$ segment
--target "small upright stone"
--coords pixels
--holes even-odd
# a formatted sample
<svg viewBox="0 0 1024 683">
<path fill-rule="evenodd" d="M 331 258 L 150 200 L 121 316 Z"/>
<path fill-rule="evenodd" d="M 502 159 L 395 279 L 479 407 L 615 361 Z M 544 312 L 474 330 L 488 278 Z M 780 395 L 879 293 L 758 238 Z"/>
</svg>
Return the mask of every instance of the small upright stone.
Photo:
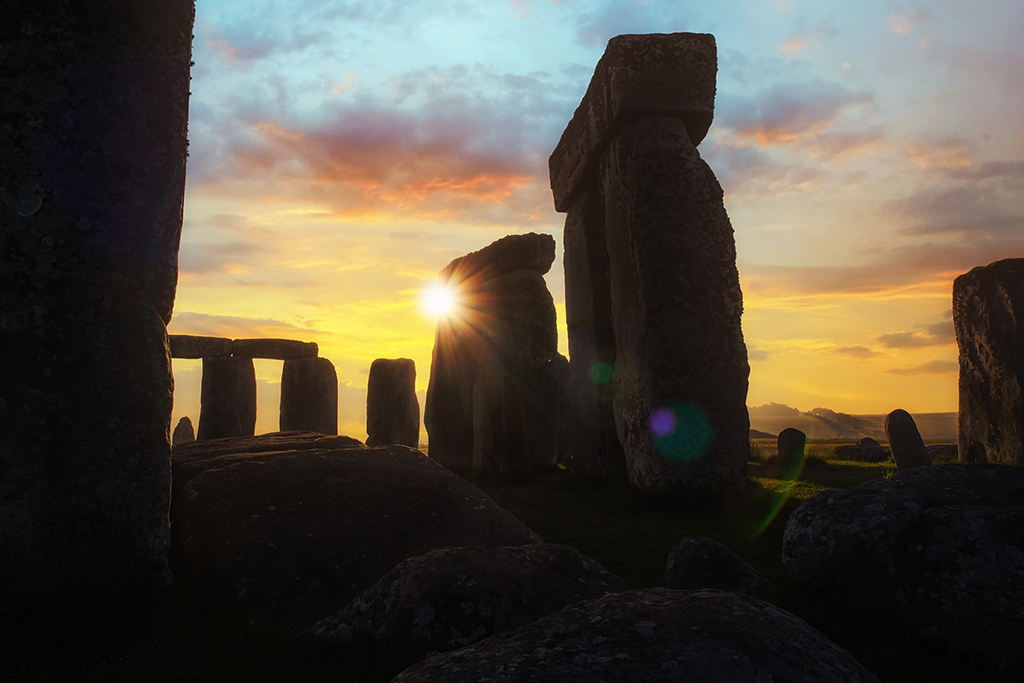
<svg viewBox="0 0 1024 683">
<path fill-rule="evenodd" d="M 783 470 L 787 470 L 802 463 L 805 457 L 806 434 L 794 428 L 786 428 L 778 434 L 777 445 L 778 454 L 776 461 L 777 467 Z"/>
<path fill-rule="evenodd" d="M 988 462 L 1024 465 L 1024 257 L 999 261 L 975 269 L 955 279 L 953 289 L 953 316 L 959 352 L 959 457 L 962 462 Z"/>
<path fill-rule="evenodd" d="M 256 414 L 256 380 L 252 358 L 228 357 L 208 357 L 203 359 L 203 369 L 201 399 L 201 411 L 196 439 L 201 440 L 240 436 L 252 436 L 255 430 Z"/>
<path fill-rule="evenodd" d="M 931 466 L 932 462 L 915 422 L 912 416 L 905 410 L 897 409 L 887 415 L 884 422 L 884 428 L 893 457 L 899 471 L 919 466 Z"/>
<path fill-rule="evenodd" d="M 420 420 L 419 404 L 415 391 L 416 370 L 414 360 L 400 358 L 396 359 L 377 359 L 372 362 L 369 372 L 367 392 L 367 446 L 399 444 L 417 448 L 419 442 Z"/>
<path fill-rule="evenodd" d="M 338 434 L 338 388 L 337 373 L 331 361 L 325 358 L 310 357 L 284 360 L 282 373 L 280 416 L 280 431 L 309 431 L 333 435 Z"/>
<path fill-rule="evenodd" d="M 183 416 L 179 421 L 174 430 L 172 436 L 172 445 L 175 446 L 186 443 L 194 442 L 196 440 L 193 426 L 189 417 Z"/>
</svg>

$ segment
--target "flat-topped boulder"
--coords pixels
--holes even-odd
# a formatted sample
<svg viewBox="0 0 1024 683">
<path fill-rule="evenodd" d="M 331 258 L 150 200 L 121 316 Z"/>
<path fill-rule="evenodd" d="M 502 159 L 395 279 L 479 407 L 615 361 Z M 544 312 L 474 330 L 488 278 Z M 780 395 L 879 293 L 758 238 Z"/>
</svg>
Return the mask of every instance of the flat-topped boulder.
<svg viewBox="0 0 1024 683">
<path fill-rule="evenodd" d="M 708 34 L 674 33 L 669 34 L 621 35 L 610 39 L 584 96 L 549 160 L 550 178 L 556 209 L 561 212 L 567 211 L 574 195 L 588 174 L 593 173 L 598 159 L 609 141 L 623 126 L 646 116 L 663 116 L 683 120 L 692 145 L 696 146 L 703 140 L 713 120 L 717 70 L 717 50 L 714 36 Z"/>
<path fill-rule="evenodd" d="M 431 657 L 399 674 L 391 683 L 476 683 L 483 681 L 510 683 L 573 683 L 657 681 L 700 681 L 704 683 L 768 682 L 779 683 L 880 683 L 878 678 L 857 662 L 852 655 L 796 616 L 753 597 L 715 590 L 683 591 L 657 588 L 625 592 L 579 603 L 533 623 L 451 652 Z"/>
<path fill-rule="evenodd" d="M 403 560 L 443 547 L 520 545 L 539 542 L 538 536 L 475 487 L 416 450 L 404 446 L 307 448 L 303 450 L 262 451 L 261 437 L 253 437 L 235 453 L 225 452 L 224 443 L 216 444 L 219 455 L 201 458 L 202 441 L 185 448 L 195 472 L 175 491 L 173 527 L 187 570 L 202 588 L 221 599 L 240 600 L 247 608 L 286 628 L 298 629 L 344 607 Z M 270 440 L 286 447 L 284 434 Z M 318 441 L 306 434 L 299 441 Z M 179 458 L 175 466 L 179 471 L 184 463 Z"/>
<path fill-rule="evenodd" d="M 215 356 L 230 356 L 232 352 L 232 340 L 227 338 L 195 335 L 182 335 L 174 334 L 169 336 L 171 356 L 176 359 L 197 359 Z"/>
<path fill-rule="evenodd" d="M 948 464 L 902 470 L 888 479 L 870 481 L 852 488 L 827 490 L 812 497 L 791 514 L 784 534 L 783 561 L 788 573 L 803 587 L 828 592 L 856 609 L 887 615 L 913 633 L 944 639 L 953 647 L 993 658 L 998 665 L 1022 667 L 1024 660 L 1019 645 L 1024 637 L 1024 486 L 1024 468 L 991 464 Z"/>
<path fill-rule="evenodd" d="M 444 548 L 402 562 L 339 613 L 318 623 L 315 634 L 377 652 L 394 674 L 434 652 L 446 652 L 532 622 L 578 602 L 628 590 L 625 583 L 594 560 L 565 545 L 536 543 L 527 545 L 495 548 L 468 547 Z"/>
<path fill-rule="evenodd" d="M 242 357 L 284 360 L 316 357 L 318 353 L 318 345 L 314 342 L 305 342 L 294 340 L 270 338 L 259 338 L 257 339 L 236 339 L 232 341 L 231 355 Z"/>
</svg>

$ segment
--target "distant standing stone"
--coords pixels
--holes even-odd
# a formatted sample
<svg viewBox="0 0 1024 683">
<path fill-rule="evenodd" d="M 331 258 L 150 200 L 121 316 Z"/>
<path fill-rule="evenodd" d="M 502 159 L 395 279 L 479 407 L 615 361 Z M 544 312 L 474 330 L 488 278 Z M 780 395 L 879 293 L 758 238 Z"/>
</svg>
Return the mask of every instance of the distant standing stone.
<svg viewBox="0 0 1024 683">
<path fill-rule="evenodd" d="M 396 359 L 377 359 L 372 362 L 369 372 L 367 392 L 367 446 L 399 444 L 417 448 L 419 440 L 420 422 L 419 404 L 415 391 L 416 368 L 413 359 L 400 358 Z"/>
<path fill-rule="evenodd" d="M 172 437 L 172 446 L 195 441 L 195 435 L 193 426 L 189 417 L 185 416 L 180 419 L 173 432 Z"/>
<path fill-rule="evenodd" d="M 280 416 L 280 431 L 310 431 L 337 436 L 338 430 L 338 386 L 336 370 L 329 359 L 315 357 L 284 360 L 282 374 Z"/>
<path fill-rule="evenodd" d="M 1002 260 L 973 270 L 955 279 L 953 289 L 953 316 L 959 352 L 959 457 L 962 462 L 973 461 L 1024 464 L 1024 258 Z"/>
<path fill-rule="evenodd" d="M 205 357 L 203 361 L 201 400 L 201 411 L 196 440 L 253 435 L 255 430 L 256 412 L 256 385 L 255 372 L 252 358 L 232 357 Z"/>
<path fill-rule="evenodd" d="M 898 409 L 885 416 L 884 429 L 888 439 L 891 452 L 899 471 L 919 466 L 931 466 L 932 462 L 915 422 L 910 414 L 906 410 Z"/>
<path fill-rule="evenodd" d="M 803 461 L 805 453 L 806 438 L 806 434 L 801 431 L 794 428 L 786 428 L 779 433 L 777 440 L 778 454 L 776 463 L 779 468 L 786 469 Z"/>
</svg>

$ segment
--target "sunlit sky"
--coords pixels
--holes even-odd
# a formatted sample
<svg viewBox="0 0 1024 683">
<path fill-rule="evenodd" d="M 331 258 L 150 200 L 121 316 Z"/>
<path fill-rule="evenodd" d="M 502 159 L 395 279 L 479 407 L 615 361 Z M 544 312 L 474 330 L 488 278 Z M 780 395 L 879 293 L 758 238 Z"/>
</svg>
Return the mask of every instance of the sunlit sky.
<svg viewBox="0 0 1024 683">
<path fill-rule="evenodd" d="M 553 209 L 546 162 L 580 100 L 609 37 L 626 33 L 706 32 L 716 35 L 719 63 L 715 122 L 699 150 L 721 181 L 735 233 L 745 308 L 743 327 L 751 364 L 749 406 L 777 402 L 807 410 L 820 406 L 848 413 L 940 412 L 957 410 L 957 352 L 950 315 L 952 278 L 976 266 L 1024 254 L 1024 2 L 995 0 L 925 2 L 737 0 L 393 0 L 197 0 L 186 195 L 178 290 L 170 333 L 314 340 L 339 371 L 339 432 L 365 439 L 365 391 L 369 365 L 376 357 L 415 359 L 421 407 L 429 375 L 434 322 L 420 307 L 421 292 L 450 260 L 511 233 L 540 232 L 555 236 L 559 254 L 547 280 L 559 310 L 561 352 L 566 353 L 561 245 L 564 217 Z M 281 361 L 258 361 L 258 433 L 277 430 Z M 175 415 L 198 421 L 200 362 L 175 360 Z"/>
</svg>

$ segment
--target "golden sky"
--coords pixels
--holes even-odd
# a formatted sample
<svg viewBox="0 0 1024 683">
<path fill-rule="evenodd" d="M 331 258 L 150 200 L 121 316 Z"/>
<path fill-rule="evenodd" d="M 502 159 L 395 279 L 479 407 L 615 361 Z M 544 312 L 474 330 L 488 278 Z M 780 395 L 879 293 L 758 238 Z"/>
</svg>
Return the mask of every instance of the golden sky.
<svg viewBox="0 0 1024 683">
<path fill-rule="evenodd" d="M 422 407 L 435 323 L 420 308 L 420 295 L 449 261 L 510 233 L 541 232 L 555 236 L 559 254 L 547 280 L 560 312 L 561 351 L 566 352 L 561 255 L 562 216 L 554 211 L 545 163 L 583 94 L 608 38 L 621 33 L 708 32 L 717 36 L 719 66 L 715 121 L 699 150 L 722 182 L 734 230 L 745 305 L 743 324 L 751 365 L 749 406 L 780 402 L 806 411 L 818 406 L 849 413 L 940 412 L 957 410 L 957 353 L 950 314 L 952 279 L 973 267 L 1024 254 L 1024 55 L 1020 40 L 1024 3 L 942 1 L 911 7 L 889 2 L 596 0 L 331 1 L 197 0 L 189 147 L 179 282 L 171 333 L 314 340 L 338 369 L 340 432 L 365 439 L 365 389 L 369 364 L 378 357 L 415 359 Z M 258 432 L 276 430 L 281 362 L 259 361 Z M 198 422 L 200 362 L 175 360 L 175 421 L 184 414 Z"/>
</svg>

